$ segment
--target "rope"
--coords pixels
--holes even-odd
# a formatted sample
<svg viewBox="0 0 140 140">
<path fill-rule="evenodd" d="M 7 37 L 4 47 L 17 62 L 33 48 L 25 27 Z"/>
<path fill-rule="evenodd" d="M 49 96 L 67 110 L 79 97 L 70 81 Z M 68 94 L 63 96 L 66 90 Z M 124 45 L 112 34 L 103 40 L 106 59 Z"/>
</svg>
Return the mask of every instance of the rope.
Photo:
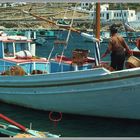
<svg viewBox="0 0 140 140">
<path fill-rule="evenodd" d="M 65 19 L 66 15 L 68 11 L 68 6 L 66 10 L 67 11 L 65 11 L 63 19 Z"/>
<path fill-rule="evenodd" d="M 53 47 L 48 57 L 48 63 L 50 59 L 53 51 L 54 49 L 54 44 Z"/>
<path fill-rule="evenodd" d="M 59 67 L 61 63 L 62 62 L 62 58 L 64 54 L 64 52 L 68 45 L 69 37 L 70 39 L 71 30 L 69 30 L 68 33 L 66 40 L 66 43 L 63 49 L 59 63 Z M 70 29 L 71 29 L 73 24 L 75 12 L 76 10 L 77 5 L 76 3 L 75 7 L 72 17 L 71 24 L 70 25 Z"/>
<path fill-rule="evenodd" d="M 128 34 L 127 29 L 125 25 L 125 21 L 122 9 L 122 4 L 120 3 L 121 14 L 123 22 L 123 26 L 124 26 L 127 38 L 128 38 Z"/>
</svg>

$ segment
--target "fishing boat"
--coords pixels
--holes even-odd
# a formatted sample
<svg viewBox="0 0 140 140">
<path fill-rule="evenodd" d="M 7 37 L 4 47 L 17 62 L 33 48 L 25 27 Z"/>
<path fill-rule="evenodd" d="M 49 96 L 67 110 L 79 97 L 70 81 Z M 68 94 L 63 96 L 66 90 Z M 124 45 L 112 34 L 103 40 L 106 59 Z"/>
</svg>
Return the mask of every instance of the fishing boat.
<svg viewBox="0 0 140 140">
<path fill-rule="evenodd" d="M 36 36 L 35 41 L 36 45 L 42 45 L 47 44 L 48 39 L 49 40 L 52 40 L 57 39 L 57 35 L 55 31 L 51 30 L 38 30 L 40 31 L 36 31 Z M 35 31 L 34 32 L 35 34 Z"/>
<path fill-rule="evenodd" d="M 51 30 L 39 30 L 36 32 L 36 36 L 39 37 L 46 37 L 46 39 L 56 39 L 57 38 L 57 34 L 56 36 L 55 31 Z"/>
<path fill-rule="evenodd" d="M 0 119 L 4 120 L 5 121 L 0 121 L 0 137 L 4 137 L 19 138 L 58 138 L 61 136 L 59 135 L 52 134 L 48 132 L 44 132 L 31 129 L 27 128 L 24 126 L 18 123 L 6 116 L 2 114 L 0 114 Z"/>
<path fill-rule="evenodd" d="M 97 29 L 96 38 L 91 37 L 84 33 L 77 31 L 71 27 L 66 29 L 74 31 L 85 37 L 92 39 L 94 48 L 95 57 L 89 57 L 89 50 L 76 48 L 72 53 L 72 58 L 64 56 L 64 52 L 60 55 L 57 55 L 53 58 L 50 57 L 54 48 L 52 50 L 50 54 L 48 59 L 46 58 L 36 57 L 35 50 L 35 46 L 33 41 L 21 36 L 16 36 L 8 37 L 10 36 L 0 37 L 0 73 L 1 71 L 0 80 L 0 101 L 4 102 L 18 105 L 35 109 L 57 112 L 86 115 L 106 117 L 124 118 L 135 119 L 140 119 L 140 96 L 139 92 L 140 82 L 140 66 L 139 60 L 132 59 L 128 61 L 125 69 L 118 71 L 113 71 L 108 67 L 108 63 L 100 59 L 99 44 L 100 46 L 100 29 L 99 25 L 100 21 L 97 18 Z M 66 49 L 66 43 L 61 41 L 54 41 L 58 45 L 64 45 L 64 50 Z M 131 61 L 135 60 L 136 64 Z M 132 62 L 133 66 L 129 66 Z M 131 58 L 135 58 L 133 55 Z"/>
<path fill-rule="evenodd" d="M 137 32 L 130 32 L 126 31 L 128 32 L 120 32 L 119 34 L 129 43 L 136 43 L 136 39 L 140 37 L 139 36 Z"/>
<path fill-rule="evenodd" d="M 56 26 L 60 26 L 65 27 L 63 26 L 68 27 L 69 27 L 71 23 L 67 21 L 64 20 L 64 19 L 61 19 L 57 20 L 56 24 L 58 25 Z"/>
</svg>

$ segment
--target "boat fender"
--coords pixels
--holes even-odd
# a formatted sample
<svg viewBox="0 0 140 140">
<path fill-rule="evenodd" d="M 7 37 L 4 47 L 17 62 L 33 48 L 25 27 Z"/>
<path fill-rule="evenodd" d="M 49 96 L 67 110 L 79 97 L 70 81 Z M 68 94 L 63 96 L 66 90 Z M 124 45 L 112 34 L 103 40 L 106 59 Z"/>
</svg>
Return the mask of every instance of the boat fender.
<svg viewBox="0 0 140 140">
<path fill-rule="evenodd" d="M 21 51 L 20 51 L 16 53 L 16 58 L 19 59 L 31 59 L 32 58 L 32 54 L 29 52 L 31 51 L 25 50 Z"/>
</svg>

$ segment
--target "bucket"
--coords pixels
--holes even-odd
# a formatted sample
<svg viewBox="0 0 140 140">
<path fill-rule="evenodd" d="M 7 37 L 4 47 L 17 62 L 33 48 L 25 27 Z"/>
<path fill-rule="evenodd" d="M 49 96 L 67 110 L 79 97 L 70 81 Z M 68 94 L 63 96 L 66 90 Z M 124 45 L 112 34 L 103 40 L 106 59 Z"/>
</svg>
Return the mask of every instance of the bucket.
<svg viewBox="0 0 140 140">
<path fill-rule="evenodd" d="M 130 56 L 126 62 L 125 64 L 126 68 L 131 68 L 140 67 L 140 59 L 139 59 L 134 56 Z"/>
</svg>

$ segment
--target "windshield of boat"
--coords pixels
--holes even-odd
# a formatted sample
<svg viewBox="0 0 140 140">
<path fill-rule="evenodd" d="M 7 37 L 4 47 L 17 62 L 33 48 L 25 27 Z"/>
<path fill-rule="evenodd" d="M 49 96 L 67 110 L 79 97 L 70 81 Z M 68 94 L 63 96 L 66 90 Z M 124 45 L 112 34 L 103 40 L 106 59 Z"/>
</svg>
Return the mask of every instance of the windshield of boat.
<svg viewBox="0 0 140 140">
<path fill-rule="evenodd" d="M 23 43 L 19 42 L 21 43 L 17 42 L 15 44 L 15 53 L 21 51 L 25 50 L 29 50 L 28 43 L 29 42 L 21 42 Z"/>
<path fill-rule="evenodd" d="M 4 50 L 4 56 L 7 57 L 14 57 L 14 54 L 13 43 L 11 42 L 6 43 L 8 42 L 4 43 L 3 42 Z"/>
</svg>

